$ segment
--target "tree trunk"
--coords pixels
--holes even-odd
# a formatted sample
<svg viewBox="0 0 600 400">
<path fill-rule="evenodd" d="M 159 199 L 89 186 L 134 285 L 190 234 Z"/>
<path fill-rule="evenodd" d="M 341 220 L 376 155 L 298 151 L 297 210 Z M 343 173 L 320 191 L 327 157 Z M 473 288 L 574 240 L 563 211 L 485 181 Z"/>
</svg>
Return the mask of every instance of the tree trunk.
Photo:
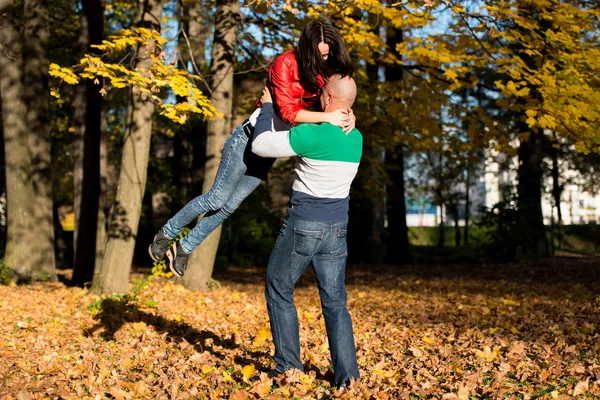
<svg viewBox="0 0 600 400">
<path fill-rule="evenodd" d="M 198 140 L 198 136 L 204 136 L 206 128 L 206 122 L 196 118 L 176 131 L 176 136 L 173 142 L 173 183 L 176 192 L 172 200 L 171 207 L 173 214 L 177 212 L 190 200 L 195 196 L 195 187 L 200 190 L 199 185 L 194 185 L 193 169 L 194 163 L 194 142 Z M 183 32 L 187 32 L 186 36 L 181 34 L 179 38 L 181 57 L 185 67 L 197 75 L 194 64 L 201 73 L 206 72 L 205 44 L 211 32 L 212 24 L 208 22 L 208 17 L 206 13 L 206 9 L 201 2 L 186 3 L 180 3 L 180 24 Z"/>
<path fill-rule="evenodd" d="M 15 6 L 18 2 L 10 0 L 0 0 L 0 16 L 2 16 L 2 26 L 0 30 L 0 45 L 2 49 L 0 53 L 0 90 L 4 139 L 6 170 L 7 217 L 7 241 L 4 262 L 13 269 L 15 280 L 20 283 L 30 282 L 35 263 L 41 261 L 32 256 L 31 246 L 35 246 L 37 240 L 33 231 L 35 227 L 33 212 L 33 204 L 34 198 L 31 177 L 31 164 L 28 140 L 28 130 L 26 126 L 26 115 L 23 99 L 21 40 L 18 30 Z"/>
<path fill-rule="evenodd" d="M 555 206 L 557 210 L 557 219 L 558 231 L 557 233 L 558 243 L 559 250 L 562 246 L 562 239 L 563 235 L 562 228 L 562 221 L 561 200 L 562 188 L 559 181 L 559 174 L 560 176 L 558 157 L 558 149 L 551 147 L 550 149 L 552 160 L 552 178 L 553 184 L 552 189 L 552 193 L 554 200 Z M 554 249 L 554 240 L 552 240 L 552 245 Z M 552 227 L 552 233 L 554 233 L 554 227 Z"/>
<path fill-rule="evenodd" d="M 181 42 L 185 42 L 184 48 L 182 51 L 182 57 L 187 64 L 191 64 L 193 58 L 195 65 L 201 73 L 210 70 L 206 64 L 205 51 L 205 45 L 207 40 L 211 36 L 214 24 L 214 20 L 207 12 L 207 8 L 203 6 L 203 2 L 183 3 L 184 30 L 186 29 L 188 39 L 190 43 L 189 49 L 184 37 Z M 190 177 L 191 181 L 189 186 L 191 193 L 188 194 L 190 198 L 202 192 L 202 187 L 204 179 L 204 170 L 206 162 L 206 148 L 207 122 L 203 120 L 194 120 L 194 124 L 189 127 L 189 132 L 187 137 L 191 145 L 191 164 Z M 192 65 L 191 66 L 195 73 L 198 73 Z"/>
<path fill-rule="evenodd" d="M 471 173 L 470 168 L 471 168 L 470 164 L 467 164 L 466 176 L 465 207 L 465 223 L 463 237 L 463 243 L 468 246 L 469 240 L 469 233 L 470 211 L 470 200 L 471 176 L 470 178 Z"/>
<path fill-rule="evenodd" d="M 408 264 L 412 262 L 410 252 L 410 248 L 408 238 L 408 229 L 406 219 L 405 190 L 404 169 L 404 161 L 403 146 L 398 146 L 396 151 L 395 158 L 393 155 L 386 153 L 385 162 L 391 182 L 387 187 L 387 205 L 388 227 L 389 236 L 391 240 L 388 244 L 387 252 L 389 261 L 395 263 Z"/>
<path fill-rule="evenodd" d="M 454 215 L 453 214 L 454 224 L 454 232 L 455 246 L 456 248 L 460 247 L 461 243 L 461 238 L 459 222 L 459 204 L 455 204 L 453 207 Z"/>
<path fill-rule="evenodd" d="M 94 289 L 105 294 L 122 293 L 127 292 L 129 288 L 129 277 L 145 188 L 151 139 L 152 121 L 155 105 L 144 95 L 131 94 L 128 110 L 128 119 L 123 147 L 121 165 L 116 196 L 109 225 L 108 238 L 102 266 L 97 279 L 94 283 Z M 159 32 L 162 16 L 162 5 L 160 0 L 138 0 L 138 11 L 136 19 L 136 24 Z M 137 48 L 134 61 L 136 70 L 143 71 L 149 68 L 153 64 L 149 53 L 153 50 L 154 44 Z"/>
<path fill-rule="evenodd" d="M 48 9 L 47 0 L 24 0 L 24 39 L 23 43 L 24 73 L 24 101 L 27 105 L 26 120 L 31 157 L 31 177 L 34 196 L 33 201 L 33 216 L 35 220 L 36 240 L 36 245 L 30 249 L 29 256 L 33 258 L 32 280 L 57 281 L 55 261 L 51 166 L 51 143 L 49 127 L 48 106 L 48 69 L 49 65 L 47 51 L 49 34 Z"/>
<path fill-rule="evenodd" d="M 543 137 L 539 134 L 531 132 L 529 140 L 521 141 L 518 151 L 519 160 L 518 177 L 518 195 L 519 229 L 521 236 L 521 242 L 524 255 L 531 258 L 546 257 L 550 254 L 546 236 L 541 204 L 542 169 L 543 151 Z M 521 123 L 519 123 L 520 132 L 527 132 L 528 128 Z"/>
<path fill-rule="evenodd" d="M 107 151 L 107 142 L 106 138 L 107 126 L 106 111 L 103 107 L 101 115 L 100 152 L 100 189 L 98 209 L 96 243 L 96 254 L 94 266 L 94 280 L 99 273 L 102 264 L 107 237 L 107 206 L 108 174 Z"/>
<path fill-rule="evenodd" d="M 171 209 L 175 212 L 179 211 L 193 196 L 191 192 L 192 186 L 192 174 L 191 176 L 193 157 L 193 145 L 190 139 L 191 131 L 187 127 L 183 127 L 177 131 L 173 144 L 173 184 L 175 188 L 175 195 L 172 200 L 171 205 Z"/>
<path fill-rule="evenodd" d="M 439 200 L 440 212 L 440 219 L 438 227 L 438 241 L 437 246 L 441 248 L 442 247 L 444 246 L 445 242 L 445 235 L 444 214 L 444 204 L 442 200 L 441 202 L 441 195 L 439 195 L 440 201 Z"/>
<path fill-rule="evenodd" d="M 388 257 L 391 263 L 398 263 L 407 264 L 412 262 L 408 237 L 408 229 L 406 219 L 405 188 L 404 165 L 404 147 L 401 145 L 396 147 L 395 152 L 395 159 L 386 153 L 385 161 L 391 182 L 388 186 L 387 200 L 388 208 L 388 225 L 389 235 L 391 240 L 388 245 Z M 391 52 L 395 53 L 399 58 L 401 56 L 395 50 L 398 43 L 401 43 L 403 39 L 402 29 L 388 28 L 387 31 L 386 43 Z M 399 67 L 388 66 L 385 70 L 385 77 L 388 82 L 400 82 L 403 78 L 403 70 Z"/>
<path fill-rule="evenodd" d="M 192 56 L 197 68 L 202 72 L 205 62 L 205 48 L 206 42 L 212 30 L 212 25 L 208 20 L 206 13 L 206 7 L 203 6 L 202 2 L 197 1 L 184 3 L 182 9 L 183 28 L 187 33 L 187 40 L 182 37 L 182 58 L 186 61 L 191 61 Z M 189 47 L 187 43 L 189 40 Z"/>
<path fill-rule="evenodd" d="M 97 254 L 97 235 L 101 188 L 100 171 L 100 158 L 102 115 L 102 97 L 99 92 L 102 86 L 94 84 L 92 80 L 85 80 L 77 89 L 75 102 L 76 106 L 75 128 L 74 187 L 75 222 L 74 241 L 74 260 L 72 284 L 81 286 L 91 283 L 94 277 L 95 265 Z M 104 29 L 104 5 L 102 0 L 90 0 L 82 2 L 80 46 L 82 53 L 95 52 L 91 45 L 101 43 Z"/>
<path fill-rule="evenodd" d="M 211 187 L 219 167 L 222 149 L 231 129 L 231 114 L 233 101 L 233 65 L 237 31 L 240 25 L 242 17 L 238 0 L 217 0 L 217 8 L 215 24 L 215 34 L 212 49 L 212 59 L 210 72 L 213 77 L 211 100 L 217 111 L 222 112 L 225 116 L 209 122 L 207 129 L 206 160 L 203 187 L 203 192 L 207 192 Z M 221 232 L 221 225 L 190 255 L 184 283 L 187 288 L 194 290 L 209 290 L 208 284 L 211 277 Z"/>
<path fill-rule="evenodd" d="M 541 204 L 542 196 L 542 179 L 543 175 L 542 162 L 545 155 L 544 134 L 542 130 L 538 133 L 531 130 L 525 122 L 525 115 L 521 115 L 516 125 L 518 134 L 529 133 L 529 138 L 520 142 L 518 153 L 519 160 L 517 193 L 518 223 L 522 253 L 525 257 L 532 258 L 547 257 L 549 253 L 548 241 L 546 235 Z M 545 49 L 541 49 L 541 56 L 529 55 L 526 49 L 517 44 L 517 52 L 527 67 L 532 70 L 538 70 L 542 68 Z M 516 13 L 522 18 L 537 18 L 544 13 L 544 7 L 539 7 L 533 2 L 517 2 Z M 531 100 L 543 101 L 541 95 L 535 88 L 530 92 Z M 540 26 L 544 32 L 552 27 L 552 22 L 545 20 L 540 20 Z"/>
<path fill-rule="evenodd" d="M 369 263 L 381 263 L 385 261 L 386 255 L 385 243 L 383 239 L 385 230 L 384 225 L 384 190 L 381 161 L 382 148 L 381 144 L 376 142 L 372 136 L 366 134 L 363 139 L 363 155 L 358 173 L 351 187 L 349 218 L 348 245 L 351 249 L 361 249 L 361 251 L 350 251 L 348 258 L 350 262 Z M 366 65 L 366 72 L 369 82 L 378 82 L 380 67 L 376 63 Z M 371 115 L 376 111 L 372 101 L 367 110 L 355 110 L 358 114 L 357 118 L 360 123 L 365 124 L 363 115 Z M 361 125 L 366 132 L 375 129 L 375 125 Z M 372 94 L 374 99 L 377 95 L 377 89 L 372 87 Z M 286 193 L 290 194 L 291 182 L 286 187 Z M 378 29 L 373 30 L 376 34 Z M 293 179 L 293 174 L 289 176 Z"/>
</svg>

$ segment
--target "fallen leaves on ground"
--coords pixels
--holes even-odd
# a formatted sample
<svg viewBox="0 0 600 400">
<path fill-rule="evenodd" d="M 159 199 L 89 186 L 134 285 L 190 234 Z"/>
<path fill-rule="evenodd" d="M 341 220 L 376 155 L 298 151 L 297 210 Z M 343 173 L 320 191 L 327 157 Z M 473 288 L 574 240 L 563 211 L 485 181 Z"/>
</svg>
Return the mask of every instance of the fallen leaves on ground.
<svg viewBox="0 0 600 400">
<path fill-rule="evenodd" d="M 349 308 L 353 319 L 361 379 L 343 390 L 333 387 L 329 349 L 314 277 L 307 273 L 299 282 L 295 296 L 298 312 L 305 373 L 290 371 L 272 380 L 266 374 L 273 366 L 273 349 L 263 291 L 264 269 L 229 269 L 216 274 L 223 286 L 209 293 L 194 293 L 169 280 L 154 280 L 146 286 L 137 285 L 130 296 L 102 298 L 83 289 L 66 287 L 58 283 L 0 288 L 0 398 L 25 399 L 47 398 L 80 399 L 255 399 L 259 398 L 332 399 L 415 399 L 419 398 L 460 399 L 520 398 L 525 399 L 600 398 L 600 267 L 597 259 L 520 265 L 376 267 L 364 265 L 350 267 L 347 273 Z"/>
</svg>

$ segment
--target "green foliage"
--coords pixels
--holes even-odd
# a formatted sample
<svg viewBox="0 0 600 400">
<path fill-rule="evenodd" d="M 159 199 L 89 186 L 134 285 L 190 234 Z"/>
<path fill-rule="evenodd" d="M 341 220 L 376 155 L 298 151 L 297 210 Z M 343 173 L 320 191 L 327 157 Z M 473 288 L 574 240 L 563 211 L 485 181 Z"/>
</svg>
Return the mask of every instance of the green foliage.
<svg viewBox="0 0 600 400">
<path fill-rule="evenodd" d="M 222 237 L 219 246 L 218 254 L 221 258 L 221 266 L 228 264 L 239 266 L 247 266 L 266 265 L 274 243 L 281 219 L 272 209 L 268 201 L 269 195 L 265 184 L 257 188 L 253 194 L 247 198 L 230 218 L 223 225 Z"/>
<path fill-rule="evenodd" d="M 482 245 L 484 253 L 487 259 L 497 262 L 514 262 L 517 258 L 518 247 L 521 242 L 521 234 L 519 228 L 519 215 L 516 206 L 516 198 L 512 196 L 504 200 L 499 202 L 490 209 L 486 209 L 484 214 L 476 223 L 484 232 Z"/>
<path fill-rule="evenodd" d="M 100 298 L 94 298 L 90 304 L 87 307 L 88 312 L 93 315 L 97 314 L 102 308 L 102 299 Z"/>
<path fill-rule="evenodd" d="M 600 225 L 596 224 L 588 224 L 586 225 L 567 225 L 562 227 L 562 237 L 559 241 L 558 236 L 559 227 L 555 227 L 555 231 L 553 237 L 555 243 L 555 247 L 557 252 L 592 255 L 600 255 Z M 548 234 L 548 238 L 550 241 L 551 236 L 549 231 Z"/>
<path fill-rule="evenodd" d="M 1 260 L 0 261 L 0 284 L 4 285 L 8 285 L 11 281 L 13 276 L 13 272 L 12 269 Z"/>
</svg>

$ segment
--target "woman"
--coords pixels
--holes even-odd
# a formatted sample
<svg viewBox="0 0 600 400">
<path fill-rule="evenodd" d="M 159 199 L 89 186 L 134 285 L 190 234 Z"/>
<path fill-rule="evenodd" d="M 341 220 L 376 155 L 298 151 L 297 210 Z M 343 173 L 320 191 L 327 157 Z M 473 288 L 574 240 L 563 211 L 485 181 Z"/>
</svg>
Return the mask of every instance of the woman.
<svg viewBox="0 0 600 400">
<path fill-rule="evenodd" d="M 261 109 L 257 109 L 248 120 L 236 128 L 225 143 L 219 169 L 212 187 L 208 192 L 192 200 L 185 206 L 161 228 L 149 248 L 150 255 L 154 261 L 160 260 L 166 252 L 169 260 L 169 268 L 177 276 L 182 276 L 186 269 L 188 255 L 215 229 L 223 222 L 260 183 L 274 163 L 274 159 L 264 159 L 253 154 L 248 143 L 252 139 L 253 127 Z M 355 127 L 355 119 L 351 110 L 326 113 L 307 110 L 318 99 L 319 93 L 327 78 L 335 73 L 343 76 L 352 75 L 353 70 L 348 52 L 340 34 L 333 26 L 319 21 L 312 21 L 304 28 L 297 47 L 284 52 L 277 57 L 270 68 L 267 84 L 272 94 L 278 118 L 274 120 L 274 128 L 279 131 L 287 131 L 292 126 L 298 123 L 318 123 L 327 122 L 341 127 L 348 132 Z M 169 242 L 177 236 L 185 226 L 202 214 L 206 214 L 187 235 L 176 242 L 169 249 Z"/>
</svg>

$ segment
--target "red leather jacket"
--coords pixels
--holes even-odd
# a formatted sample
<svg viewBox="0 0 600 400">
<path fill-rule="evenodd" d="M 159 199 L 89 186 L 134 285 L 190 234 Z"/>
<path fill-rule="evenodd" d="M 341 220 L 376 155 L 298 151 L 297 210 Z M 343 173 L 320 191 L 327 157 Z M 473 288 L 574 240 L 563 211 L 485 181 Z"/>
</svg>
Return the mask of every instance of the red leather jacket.
<svg viewBox="0 0 600 400">
<path fill-rule="evenodd" d="M 300 110 L 305 110 L 318 99 L 319 93 L 306 92 L 300 82 L 298 67 L 294 49 L 283 52 L 276 58 L 270 68 L 268 78 L 267 85 L 270 90 L 275 105 L 275 109 L 283 120 L 291 125 L 295 125 L 295 120 L 297 115 Z M 324 84 L 324 80 L 321 76 L 316 76 L 321 89 Z"/>
</svg>

